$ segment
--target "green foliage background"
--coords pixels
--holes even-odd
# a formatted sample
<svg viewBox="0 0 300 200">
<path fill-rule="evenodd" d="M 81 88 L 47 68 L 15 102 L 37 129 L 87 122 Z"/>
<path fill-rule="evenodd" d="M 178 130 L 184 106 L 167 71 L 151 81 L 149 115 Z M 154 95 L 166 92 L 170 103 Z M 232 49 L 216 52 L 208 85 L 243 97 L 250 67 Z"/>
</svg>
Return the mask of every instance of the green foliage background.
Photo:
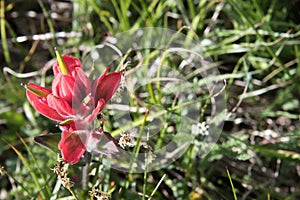
<svg viewBox="0 0 300 200">
<path fill-rule="evenodd" d="M 164 169 L 148 173 L 146 177 L 142 174 L 128 174 L 106 168 L 100 162 L 91 164 L 90 169 L 97 169 L 98 173 L 90 174 L 85 187 L 77 181 L 72 189 L 78 199 L 89 199 L 88 192 L 98 182 L 97 189 L 110 193 L 113 199 L 148 199 L 153 192 L 153 199 L 300 199 L 300 172 L 299 135 L 300 59 L 300 17 L 300 0 L 281 1 L 277 0 L 180 0 L 152 1 L 133 0 L 125 1 L 111 0 L 63 1 L 41 0 L 16 1 L 1 0 L 1 14 L 0 81 L 0 165 L 4 167 L 0 179 L 0 199 L 74 199 L 69 191 L 60 186 L 56 176 L 51 170 L 56 162 L 56 154 L 33 143 L 33 137 L 43 133 L 54 133 L 59 131 L 55 123 L 36 113 L 26 100 L 25 89 L 19 85 L 31 81 L 49 86 L 53 77 L 51 70 L 52 63 L 48 61 L 54 58 L 53 46 L 57 46 L 63 52 L 80 58 L 85 50 L 100 43 L 107 36 L 116 34 L 127 30 L 145 27 L 160 27 L 169 28 L 177 31 L 184 27 L 183 32 L 205 42 L 204 49 L 218 66 L 221 78 L 227 80 L 226 93 L 227 107 L 231 115 L 225 122 L 224 129 L 218 143 L 206 158 L 199 158 L 196 144 L 187 151 L 183 157 Z M 83 166 L 69 166 L 69 174 L 82 174 Z M 56 36 L 45 39 L 46 34 Z M 61 32 L 70 34 L 62 37 Z"/>
</svg>

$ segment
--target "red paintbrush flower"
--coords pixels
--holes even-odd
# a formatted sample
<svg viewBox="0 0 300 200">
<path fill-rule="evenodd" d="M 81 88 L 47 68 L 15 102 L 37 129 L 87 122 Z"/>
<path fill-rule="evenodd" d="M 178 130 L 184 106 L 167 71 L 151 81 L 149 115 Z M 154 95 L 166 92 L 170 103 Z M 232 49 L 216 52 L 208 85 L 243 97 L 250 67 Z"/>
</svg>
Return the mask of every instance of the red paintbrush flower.
<svg viewBox="0 0 300 200">
<path fill-rule="evenodd" d="M 88 131 L 91 123 L 104 106 L 111 98 L 117 89 L 121 80 L 122 72 L 113 72 L 108 74 L 109 67 L 105 71 L 100 77 L 91 81 L 83 71 L 81 63 L 77 58 L 65 55 L 61 57 L 56 50 L 58 61 L 53 65 L 54 79 L 52 83 L 52 90 L 30 83 L 26 87 L 27 91 L 26 92 L 27 97 L 32 106 L 41 114 L 53 120 L 60 122 L 59 124 L 63 131 L 61 140 L 59 146 L 65 161 L 72 164 L 77 163 L 87 148 L 81 138 L 77 132 Z"/>
</svg>

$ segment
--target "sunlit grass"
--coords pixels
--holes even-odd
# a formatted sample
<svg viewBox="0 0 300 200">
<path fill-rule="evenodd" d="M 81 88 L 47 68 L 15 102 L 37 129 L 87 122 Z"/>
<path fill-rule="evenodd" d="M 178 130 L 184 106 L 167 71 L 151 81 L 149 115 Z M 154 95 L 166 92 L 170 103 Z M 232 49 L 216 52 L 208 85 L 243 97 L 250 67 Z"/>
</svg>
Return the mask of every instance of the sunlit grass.
<svg viewBox="0 0 300 200">
<path fill-rule="evenodd" d="M 198 1 L 142 1 L 138 0 L 124 1 L 98 1 L 94 0 L 65 2 L 51 5 L 39 0 L 36 7 L 1 0 L 0 17 L 1 38 L 0 107 L 0 163 L 1 167 L 0 188 L 0 198 L 11 199 L 88 199 L 98 195 L 109 196 L 114 199 L 300 199 L 299 184 L 297 180 L 299 176 L 299 111 L 299 85 L 300 65 L 299 40 L 300 34 L 298 14 L 299 3 L 295 0 L 289 3 L 276 1 L 235 0 L 217 1 L 202 0 Z M 200 89 L 208 83 L 226 80 L 224 88 L 228 112 L 222 134 L 215 146 L 196 138 L 182 156 L 167 166 L 156 171 L 149 171 L 147 164 L 143 173 L 121 172 L 112 168 L 105 164 L 105 157 L 93 155 L 74 166 L 68 166 L 68 175 L 74 184 L 72 188 L 64 188 L 59 178 L 52 170 L 56 165 L 56 154 L 45 148 L 39 147 L 33 141 L 33 137 L 41 134 L 60 133 L 56 124 L 37 114 L 29 105 L 20 83 L 34 82 L 49 87 L 53 78 L 51 70 L 55 46 L 62 52 L 83 59 L 89 49 L 102 42 L 106 36 L 114 36 L 119 33 L 144 27 L 163 27 L 185 34 L 199 42 L 202 46 L 206 56 L 210 56 L 214 64 L 208 63 L 210 67 L 219 69 L 220 74 L 211 76 L 206 80 L 200 78 L 203 71 L 196 68 L 186 72 L 181 71 L 192 86 L 199 89 L 199 101 L 188 104 L 166 100 L 172 93 L 163 89 L 163 82 L 160 78 L 160 70 L 149 83 L 137 89 L 128 103 L 132 120 L 130 124 L 114 121 L 113 114 L 124 108 L 114 102 L 105 111 L 105 130 L 110 131 L 114 137 L 119 137 L 121 133 L 138 127 L 137 144 L 141 144 L 143 131 L 150 130 L 149 122 L 151 118 L 168 119 L 156 137 L 157 143 L 152 144 L 154 151 L 173 137 L 175 132 L 169 122 L 178 120 L 178 113 L 187 106 L 198 103 L 202 106 L 197 115 L 197 120 L 203 123 L 211 108 L 211 95 Z M 165 64 L 177 71 L 180 60 L 159 51 L 128 51 L 121 64 L 116 61 L 111 62 L 121 68 L 126 61 L 127 78 L 138 78 L 141 82 L 148 72 L 134 73 L 135 67 L 144 64 L 151 65 L 159 53 L 164 58 L 160 64 Z M 35 35 L 52 35 L 49 39 L 42 37 L 36 39 L 28 37 L 22 42 L 17 42 L 17 37 Z M 54 37 L 56 32 L 68 32 L 81 33 L 74 36 Z M 169 105 L 168 109 L 151 112 L 151 105 Z M 201 149 L 207 146 L 213 146 L 209 154 L 202 158 Z M 135 154 L 147 150 L 138 145 L 130 150 Z"/>
</svg>

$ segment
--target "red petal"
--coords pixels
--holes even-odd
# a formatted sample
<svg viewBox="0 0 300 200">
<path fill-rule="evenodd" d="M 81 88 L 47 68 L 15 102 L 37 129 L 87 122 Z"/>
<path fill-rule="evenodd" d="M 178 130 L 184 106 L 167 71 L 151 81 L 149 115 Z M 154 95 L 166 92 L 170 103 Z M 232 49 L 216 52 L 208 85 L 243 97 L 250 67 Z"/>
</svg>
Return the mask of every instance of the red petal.
<svg viewBox="0 0 300 200">
<path fill-rule="evenodd" d="M 97 148 L 97 145 L 101 139 L 104 133 L 102 129 L 97 129 L 93 130 L 93 131 L 89 133 L 89 135 L 86 146 L 87 151 L 90 152 L 96 148 Z"/>
<path fill-rule="evenodd" d="M 103 130 L 101 129 L 97 129 L 92 132 L 93 133 L 89 136 L 88 141 L 86 147 L 88 152 L 92 151 L 106 155 L 111 155 L 120 152 L 116 142 L 114 138 L 107 132 L 103 132 Z"/>
<path fill-rule="evenodd" d="M 74 77 L 73 77 L 69 75 L 58 74 L 54 79 L 52 83 L 52 89 L 53 95 L 64 99 L 71 105 L 74 91 L 74 84 L 75 82 Z"/>
<path fill-rule="evenodd" d="M 72 56 L 64 55 L 63 54 L 62 58 L 64 61 L 67 67 L 70 74 L 72 74 L 76 67 L 82 67 L 80 60 Z M 53 71 L 55 76 L 60 73 L 61 73 L 58 63 L 57 61 L 53 66 Z"/>
<path fill-rule="evenodd" d="M 93 92 L 94 92 L 95 100 L 96 101 L 98 101 L 100 99 L 104 99 L 106 103 L 108 102 L 116 91 L 120 83 L 122 75 L 123 72 L 121 71 L 119 72 L 114 72 L 107 75 L 103 77 L 103 75 L 95 81 L 96 81 Z M 106 75 L 106 72 L 105 73 Z"/>
<path fill-rule="evenodd" d="M 91 86 L 90 81 L 87 76 L 83 71 L 81 68 L 76 68 L 74 75 L 75 75 L 74 78 L 75 83 L 74 86 L 74 93 L 76 96 L 76 100 L 79 102 L 73 102 L 76 103 L 81 103 L 81 102 L 91 91 Z"/>
<path fill-rule="evenodd" d="M 59 121 L 63 121 L 65 119 L 59 115 L 54 109 L 50 108 L 45 97 L 40 97 L 28 90 L 26 92 L 27 98 L 32 106 L 40 113 L 45 116 L 53 120 Z"/>
<path fill-rule="evenodd" d="M 75 104 L 75 106 L 73 103 L 73 107 L 76 108 L 72 111 L 74 111 L 74 115 L 79 116 L 84 116 L 82 117 L 89 115 L 92 111 L 90 110 L 94 109 L 94 103 L 91 107 L 90 104 L 87 105 L 83 103 L 78 104 L 80 105 Z"/>
<path fill-rule="evenodd" d="M 54 78 L 52 82 L 52 92 L 54 96 L 60 96 L 60 83 L 63 75 L 60 73 L 58 74 L 54 77 Z"/>
<path fill-rule="evenodd" d="M 75 164 L 78 162 L 84 153 L 86 149 L 85 146 L 81 140 L 81 139 L 78 134 L 74 132 L 64 131 L 62 133 L 62 137 L 59 143 L 59 148 L 61 151 L 63 158 L 66 163 Z"/>
<path fill-rule="evenodd" d="M 52 95 L 48 95 L 47 97 L 47 101 L 49 106 L 50 107 L 57 111 L 58 114 L 66 119 L 67 119 L 73 116 L 73 111 L 68 102 L 61 98 L 58 98 Z"/>
<path fill-rule="evenodd" d="M 97 116 L 102 109 L 104 107 L 105 103 L 103 99 L 100 99 L 97 103 L 96 107 L 91 114 L 91 115 L 88 116 L 86 120 L 88 122 L 86 123 L 91 123 Z"/>
</svg>

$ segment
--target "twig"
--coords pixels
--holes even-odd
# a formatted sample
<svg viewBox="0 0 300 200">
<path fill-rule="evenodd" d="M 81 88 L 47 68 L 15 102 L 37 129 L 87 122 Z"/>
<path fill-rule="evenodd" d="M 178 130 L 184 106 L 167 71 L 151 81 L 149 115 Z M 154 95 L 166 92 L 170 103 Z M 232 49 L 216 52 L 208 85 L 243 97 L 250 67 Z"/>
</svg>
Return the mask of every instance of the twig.
<svg viewBox="0 0 300 200">
<path fill-rule="evenodd" d="M 215 24 L 216 21 L 224 5 L 224 1 L 221 1 L 216 7 L 215 11 L 211 19 L 214 24 Z M 209 33 L 212 27 L 212 26 L 210 23 L 206 28 L 203 33 L 205 35 Z"/>
<path fill-rule="evenodd" d="M 14 38 L 16 39 L 11 38 L 10 40 L 13 42 L 15 41 L 20 43 L 28 41 L 32 41 L 41 40 L 41 41 L 50 40 L 54 38 L 69 38 L 78 37 L 82 37 L 82 33 L 80 32 L 58 32 L 54 34 L 51 33 L 37 34 L 30 36 L 21 36 Z"/>
</svg>

